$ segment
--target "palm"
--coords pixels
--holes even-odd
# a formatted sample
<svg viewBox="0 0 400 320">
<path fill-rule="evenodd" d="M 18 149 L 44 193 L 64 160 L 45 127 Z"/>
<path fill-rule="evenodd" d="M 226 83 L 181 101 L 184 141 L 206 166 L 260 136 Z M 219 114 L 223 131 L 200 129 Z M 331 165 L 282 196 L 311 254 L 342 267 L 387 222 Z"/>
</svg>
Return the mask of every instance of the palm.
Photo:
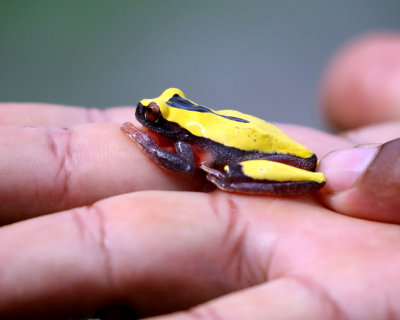
<svg viewBox="0 0 400 320">
<path fill-rule="evenodd" d="M 334 318 L 371 319 L 383 319 L 388 308 L 392 310 L 394 318 L 399 316 L 396 300 L 400 290 L 392 285 L 399 282 L 400 255 L 396 249 L 400 243 L 400 227 L 355 219 L 338 215 L 315 205 L 290 202 L 274 208 L 274 214 L 266 217 L 259 216 L 259 220 L 263 221 L 263 230 L 259 230 L 259 239 L 254 241 L 254 247 L 257 252 L 255 262 L 264 265 L 266 280 L 271 281 L 265 284 L 266 291 L 271 294 L 268 288 L 273 280 L 278 281 L 287 280 L 296 282 L 300 290 L 306 289 L 312 298 L 308 300 L 309 306 L 303 310 L 309 314 L 308 320 L 313 314 L 318 319 L 318 312 L 326 318 L 332 311 Z M 298 292 L 288 290 L 279 298 L 290 303 Z M 266 238 L 271 240 L 266 245 Z"/>
</svg>

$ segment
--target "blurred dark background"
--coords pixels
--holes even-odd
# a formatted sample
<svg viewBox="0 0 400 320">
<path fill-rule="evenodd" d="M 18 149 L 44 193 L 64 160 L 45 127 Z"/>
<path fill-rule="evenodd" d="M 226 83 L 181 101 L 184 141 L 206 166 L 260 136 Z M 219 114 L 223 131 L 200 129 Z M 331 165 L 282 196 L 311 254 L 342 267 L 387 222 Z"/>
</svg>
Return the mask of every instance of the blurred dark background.
<svg viewBox="0 0 400 320">
<path fill-rule="evenodd" d="M 180 87 L 192 100 L 218 109 L 233 107 L 272 121 L 296 123 L 316 127 L 322 127 L 315 109 L 317 88 L 325 65 L 336 49 L 345 42 L 363 33 L 374 31 L 400 29 L 400 0 L 370 1 L 366 0 L 314 1 L 207 1 L 103 1 L 99 0 L 61 1 L 32 1 L 0 0 L 0 101 L 23 101 L 44 102 L 93 107 L 104 107 L 120 105 L 134 105 L 139 99 L 158 96 L 166 87 Z"/>
</svg>

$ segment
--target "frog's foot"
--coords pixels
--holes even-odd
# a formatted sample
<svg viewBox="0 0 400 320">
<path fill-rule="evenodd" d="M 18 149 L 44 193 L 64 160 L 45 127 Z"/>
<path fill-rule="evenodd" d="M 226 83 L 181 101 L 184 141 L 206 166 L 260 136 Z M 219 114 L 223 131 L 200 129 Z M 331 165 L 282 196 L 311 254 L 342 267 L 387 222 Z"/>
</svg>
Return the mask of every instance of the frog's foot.
<svg viewBox="0 0 400 320">
<path fill-rule="evenodd" d="M 150 135 L 141 130 L 140 130 L 133 125 L 133 124 L 129 122 L 125 122 L 121 127 L 121 131 L 126 135 L 134 140 L 139 143 L 139 144 L 142 148 L 145 146 L 154 144 L 157 145 Z"/>
<path fill-rule="evenodd" d="M 177 142 L 169 141 L 170 146 L 160 146 L 160 141 L 156 141 L 151 135 L 135 127 L 132 123 L 126 122 L 121 128 L 122 132 L 137 142 L 141 149 L 145 151 L 148 156 L 165 169 L 177 172 L 186 173 L 192 173 L 195 169 L 194 156 L 193 151 L 190 145 L 179 141 Z"/>
</svg>

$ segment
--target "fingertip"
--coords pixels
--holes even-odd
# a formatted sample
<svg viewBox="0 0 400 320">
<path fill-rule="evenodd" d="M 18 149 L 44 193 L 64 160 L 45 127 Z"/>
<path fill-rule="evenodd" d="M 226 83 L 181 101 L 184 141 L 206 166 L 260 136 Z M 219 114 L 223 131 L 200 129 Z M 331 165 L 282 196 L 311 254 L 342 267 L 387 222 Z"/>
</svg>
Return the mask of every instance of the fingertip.
<svg viewBox="0 0 400 320">
<path fill-rule="evenodd" d="M 322 159 L 319 165 L 319 171 L 322 171 L 325 175 L 327 179 L 327 183 L 324 189 L 324 193 L 336 193 L 344 191 L 354 186 L 357 180 L 372 160 L 377 152 L 377 148 L 355 148 L 351 149 L 346 149 L 335 151 L 330 153 Z"/>
<path fill-rule="evenodd" d="M 400 139 L 396 139 L 388 142 L 378 147 L 356 148 L 337 151 L 328 155 L 322 160 L 319 169 L 327 176 L 327 186 L 321 192 L 324 201 L 334 210 L 340 213 L 359 218 L 395 223 L 400 223 L 400 199 L 398 195 L 400 192 Z"/>
<path fill-rule="evenodd" d="M 324 75 L 320 92 L 322 115 L 329 124 L 339 129 L 350 129 L 366 125 L 400 118 L 400 34 L 392 32 L 386 32 L 366 35 L 359 38 L 340 49 L 326 70 Z"/>
</svg>

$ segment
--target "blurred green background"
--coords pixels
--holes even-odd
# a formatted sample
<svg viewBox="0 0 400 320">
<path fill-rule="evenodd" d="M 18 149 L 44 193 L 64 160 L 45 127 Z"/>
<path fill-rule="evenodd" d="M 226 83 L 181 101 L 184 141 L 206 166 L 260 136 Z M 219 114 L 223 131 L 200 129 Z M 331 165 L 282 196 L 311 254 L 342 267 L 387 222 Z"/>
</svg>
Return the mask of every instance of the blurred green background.
<svg viewBox="0 0 400 320">
<path fill-rule="evenodd" d="M 369 1 L 365 0 L 329 1 L 104 1 L 97 0 L 63 1 L 24 1 L 0 0 L 0 100 L 44 102 L 96 107 L 136 104 L 139 99 L 157 96 L 167 87 L 179 87 L 192 99 L 199 103 L 217 108 L 234 107 L 272 121 L 296 123 L 321 128 L 315 109 L 317 88 L 324 66 L 335 50 L 346 41 L 365 32 L 400 28 L 400 0 Z"/>
</svg>

